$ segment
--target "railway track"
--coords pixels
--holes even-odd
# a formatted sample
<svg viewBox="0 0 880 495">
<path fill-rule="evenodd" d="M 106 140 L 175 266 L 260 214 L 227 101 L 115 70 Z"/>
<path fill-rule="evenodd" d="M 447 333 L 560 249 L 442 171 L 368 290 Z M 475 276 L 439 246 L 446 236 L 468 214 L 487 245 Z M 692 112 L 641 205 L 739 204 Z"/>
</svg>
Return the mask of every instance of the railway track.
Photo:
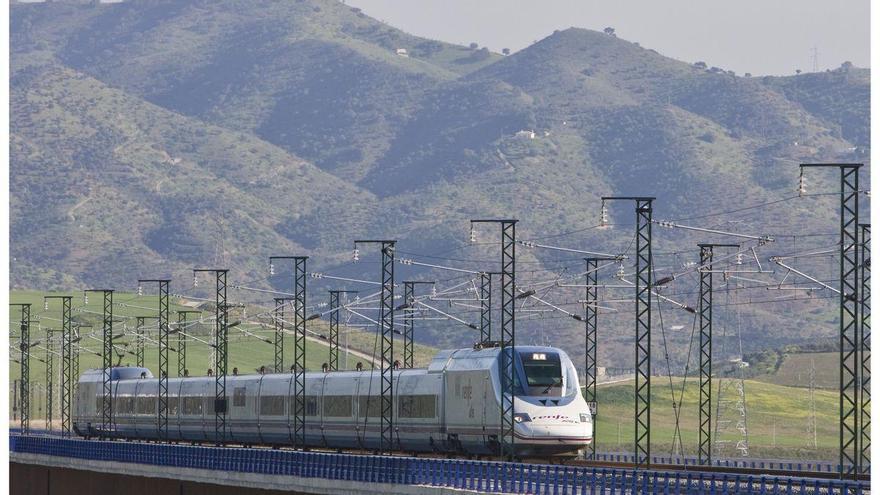
<svg viewBox="0 0 880 495">
<path fill-rule="evenodd" d="M 804 477 L 823 479 L 839 479 L 839 474 L 835 472 L 810 471 L 743 467 L 739 467 L 681 464 L 652 464 L 646 469 L 660 471 L 682 471 L 698 473 L 723 473 L 737 475 L 763 476 Z M 608 461 L 598 461 L 575 459 L 566 461 L 562 464 L 571 466 L 605 468 L 628 469 L 636 469 L 635 463 Z M 855 479 L 859 481 L 870 481 L 870 474 L 861 474 L 856 477 L 846 479 Z"/>
</svg>

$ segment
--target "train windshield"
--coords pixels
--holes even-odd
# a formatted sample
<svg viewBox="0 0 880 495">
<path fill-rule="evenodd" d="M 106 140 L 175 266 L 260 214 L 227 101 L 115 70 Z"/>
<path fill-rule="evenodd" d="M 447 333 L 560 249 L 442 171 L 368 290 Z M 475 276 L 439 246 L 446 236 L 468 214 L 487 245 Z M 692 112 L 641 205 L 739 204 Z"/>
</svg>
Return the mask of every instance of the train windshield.
<svg viewBox="0 0 880 495">
<path fill-rule="evenodd" d="M 532 396 L 561 396 L 563 388 L 563 375 L 560 357 L 557 353 L 547 352 L 521 352 L 520 357 L 525 375 L 527 384 L 526 394 Z"/>
</svg>

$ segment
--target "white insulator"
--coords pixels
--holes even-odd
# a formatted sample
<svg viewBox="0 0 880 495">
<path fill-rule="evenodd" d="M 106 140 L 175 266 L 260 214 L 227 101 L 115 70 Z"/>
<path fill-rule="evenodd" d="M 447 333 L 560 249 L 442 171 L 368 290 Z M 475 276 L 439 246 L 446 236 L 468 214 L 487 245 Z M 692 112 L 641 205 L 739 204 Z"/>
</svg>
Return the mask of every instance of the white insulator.
<svg viewBox="0 0 880 495">
<path fill-rule="evenodd" d="M 474 243 L 477 241 L 476 232 L 474 225 L 472 224 L 471 226 L 469 238 L 470 243 Z"/>
<path fill-rule="evenodd" d="M 88 296 L 87 292 L 84 296 L 83 301 L 84 305 L 89 305 Z"/>
<path fill-rule="evenodd" d="M 139 284 L 137 291 L 138 296 L 143 296 L 143 287 L 140 285 Z"/>
<path fill-rule="evenodd" d="M 44 310 L 48 311 L 49 307 L 49 305 L 48 301 L 44 301 Z"/>
<path fill-rule="evenodd" d="M 736 256 L 735 260 L 735 264 L 740 265 L 744 264 L 743 263 L 743 254 L 741 253 L 737 253 Z"/>
<path fill-rule="evenodd" d="M 269 274 L 271 275 L 275 275 L 275 267 L 273 263 L 270 263 L 269 266 Z"/>
<path fill-rule="evenodd" d="M 360 258 L 359 253 L 359 249 L 355 248 L 353 251 L 353 261 L 357 262 Z"/>
<path fill-rule="evenodd" d="M 193 277 L 193 287 L 198 287 L 198 278 L 195 274 Z"/>
<path fill-rule="evenodd" d="M 798 190 L 799 196 L 803 196 L 806 192 L 805 183 L 805 178 L 802 170 L 801 173 L 799 177 L 799 181 Z"/>
<path fill-rule="evenodd" d="M 600 225 L 602 226 L 606 226 L 609 224 L 608 211 L 607 207 L 605 202 L 603 200 L 600 212 Z"/>
<path fill-rule="evenodd" d="M 625 270 L 623 264 L 621 264 L 623 263 L 619 264 L 617 272 L 617 277 L 622 279 L 623 278 L 625 274 Z"/>
</svg>

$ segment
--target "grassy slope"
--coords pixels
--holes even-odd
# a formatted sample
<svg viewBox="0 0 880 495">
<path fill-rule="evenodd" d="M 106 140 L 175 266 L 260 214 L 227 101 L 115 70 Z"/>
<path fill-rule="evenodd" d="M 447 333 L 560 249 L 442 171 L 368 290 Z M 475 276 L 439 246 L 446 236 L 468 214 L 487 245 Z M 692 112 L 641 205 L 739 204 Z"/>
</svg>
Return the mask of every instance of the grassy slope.
<svg viewBox="0 0 880 495">
<path fill-rule="evenodd" d="M 812 431 L 809 426 L 810 408 L 808 391 L 802 388 L 782 386 L 747 379 L 745 383 L 750 451 L 751 457 L 772 458 L 834 459 L 837 442 L 837 393 L 829 391 L 815 391 L 815 397 L 818 449 L 812 448 Z M 634 433 L 633 412 L 634 399 L 632 382 L 623 382 L 599 387 L 598 451 L 631 451 Z M 653 451 L 659 456 L 671 450 L 675 422 L 667 379 L 657 377 L 652 380 L 652 408 L 651 412 Z M 685 453 L 695 455 L 698 430 L 698 383 L 692 377 L 687 383 L 681 407 L 681 435 Z M 739 457 L 732 446 L 740 437 L 734 427 L 739 415 L 732 410 L 725 417 L 734 420 L 722 438 L 733 442 L 715 455 Z M 678 398 L 681 388 L 681 379 L 675 378 L 673 382 Z M 718 381 L 713 384 L 713 395 L 718 396 Z M 735 396 L 736 390 L 732 388 L 724 393 Z M 618 427 L 620 432 L 620 441 L 618 444 Z"/>
<path fill-rule="evenodd" d="M 832 390 L 839 388 L 839 352 L 824 352 L 822 353 L 802 353 L 786 355 L 779 368 L 775 373 L 758 376 L 754 379 L 775 384 L 794 387 L 809 388 L 811 369 L 815 369 L 814 387 Z"/>
</svg>

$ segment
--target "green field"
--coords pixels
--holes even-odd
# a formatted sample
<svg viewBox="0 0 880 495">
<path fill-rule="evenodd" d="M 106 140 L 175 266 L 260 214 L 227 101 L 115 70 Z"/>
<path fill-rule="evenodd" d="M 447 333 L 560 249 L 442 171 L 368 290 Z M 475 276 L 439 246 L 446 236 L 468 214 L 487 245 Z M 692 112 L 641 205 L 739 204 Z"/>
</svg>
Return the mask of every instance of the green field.
<svg viewBox="0 0 880 495">
<path fill-rule="evenodd" d="M 814 396 L 816 427 L 816 447 L 813 443 L 809 389 L 784 386 L 750 380 L 744 382 L 750 457 L 834 460 L 838 431 L 838 393 L 825 390 L 816 390 Z M 633 381 L 628 381 L 598 387 L 598 399 L 597 450 L 604 452 L 628 452 L 633 450 L 634 426 L 633 418 L 634 398 Z M 656 455 L 669 454 L 672 449 L 675 420 L 668 379 L 655 376 L 652 380 L 651 399 L 652 453 Z M 684 454 L 695 455 L 698 439 L 698 381 L 690 377 L 686 384 L 679 421 Z M 716 449 L 716 456 L 739 457 L 734 445 L 742 437 L 735 427 L 738 415 L 732 402 L 723 419 L 734 420 L 718 438 L 732 442 L 721 449 Z M 713 385 L 713 425 L 718 387 L 717 380 Z M 682 380 L 676 377 L 672 382 L 679 398 Z M 738 395 L 734 387 L 725 390 L 726 395 L 732 399 Z"/>
</svg>

